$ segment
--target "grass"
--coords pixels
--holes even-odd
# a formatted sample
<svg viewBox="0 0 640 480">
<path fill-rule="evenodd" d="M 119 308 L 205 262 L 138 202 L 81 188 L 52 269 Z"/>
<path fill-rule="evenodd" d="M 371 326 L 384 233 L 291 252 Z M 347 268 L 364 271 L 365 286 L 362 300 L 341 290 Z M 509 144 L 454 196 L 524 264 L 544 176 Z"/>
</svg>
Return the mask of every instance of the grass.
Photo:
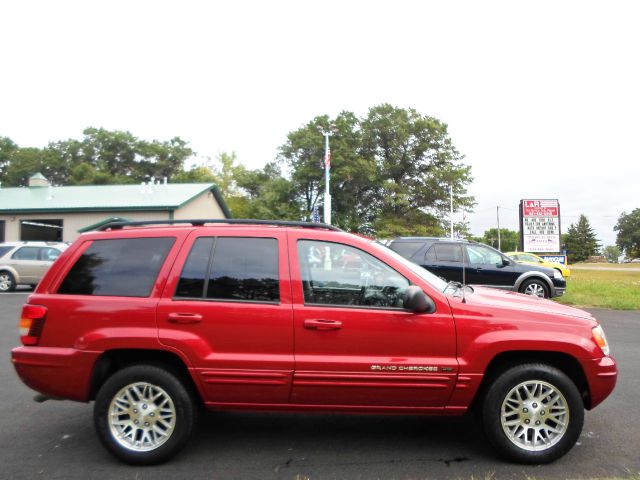
<svg viewBox="0 0 640 480">
<path fill-rule="evenodd" d="M 572 269 L 571 275 L 567 280 L 567 291 L 565 295 L 557 299 L 560 303 L 586 307 L 596 307 L 620 310 L 640 310 L 640 271 L 627 271 L 624 267 L 613 271 L 608 271 L 595 269 L 589 270 Z"/>
</svg>

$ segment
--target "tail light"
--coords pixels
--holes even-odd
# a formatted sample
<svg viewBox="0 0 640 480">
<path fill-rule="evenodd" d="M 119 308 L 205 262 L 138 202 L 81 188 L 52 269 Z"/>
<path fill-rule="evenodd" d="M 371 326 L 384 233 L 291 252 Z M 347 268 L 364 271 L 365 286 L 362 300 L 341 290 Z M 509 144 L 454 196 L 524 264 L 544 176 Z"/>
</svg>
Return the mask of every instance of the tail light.
<svg viewBox="0 0 640 480">
<path fill-rule="evenodd" d="M 26 346 L 32 346 L 38 344 L 43 329 L 45 317 L 47 312 L 47 308 L 43 306 L 26 304 L 23 307 L 20 322 L 20 336 L 22 344 Z"/>
</svg>

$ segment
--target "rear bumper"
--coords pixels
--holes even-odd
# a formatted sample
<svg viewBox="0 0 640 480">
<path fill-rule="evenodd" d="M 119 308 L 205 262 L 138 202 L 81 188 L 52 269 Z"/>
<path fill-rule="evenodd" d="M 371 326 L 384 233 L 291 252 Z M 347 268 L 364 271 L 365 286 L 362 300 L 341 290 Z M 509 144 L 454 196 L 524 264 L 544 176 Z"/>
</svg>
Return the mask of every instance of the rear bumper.
<svg viewBox="0 0 640 480">
<path fill-rule="evenodd" d="M 596 407 L 610 395 L 616 385 L 617 377 L 617 367 L 615 359 L 609 356 L 585 361 L 582 362 L 585 373 L 589 383 L 590 402 L 589 409 Z"/>
<path fill-rule="evenodd" d="M 94 364 L 101 352 L 90 352 L 67 348 L 37 347 L 23 347 L 12 349 L 12 362 L 20 379 L 28 386 L 36 391 L 49 396 L 79 401 L 87 401 L 89 396 L 91 375 Z"/>
</svg>

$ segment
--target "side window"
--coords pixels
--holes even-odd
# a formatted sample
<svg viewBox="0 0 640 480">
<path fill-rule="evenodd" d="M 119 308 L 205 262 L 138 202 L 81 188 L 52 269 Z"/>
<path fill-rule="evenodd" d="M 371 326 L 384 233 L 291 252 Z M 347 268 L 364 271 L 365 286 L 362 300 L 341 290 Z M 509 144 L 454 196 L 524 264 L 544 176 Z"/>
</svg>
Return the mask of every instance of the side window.
<svg viewBox="0 0 640 480">
<path fill-rule="evenodd" d="M 14 248 L 11 246 L 0 246 L 0 258 L 2 258 L 8 252 Z"/>
<path fill-rule="evenodd" d="M 442 261 L 462 263 L 463 248 L 465 248 L 460 244 L 434 244 L 435 254 L 438 261 Z"/>
<path fill-rule="evenodd" d="M 471 263 L 474 263 L 488 265 L 498 265 L 502 264 L 502 256 L 497 252 L 489 248 L 483 246 L 475 245 L 468 245 L 467 249 Z"/>
<path fill-rule="evenodd" d="M 376 258 L 358 249 L 342 244 L 305 240 L 299 240 L 298 249 L 305 304 L 321 304 L 343 306 L 402 308 L 404 293 L 409 284 L 407 279 Z"/>
<path fill-rule="evenodd" d="M 149 296 L 159 271 L 175 239 L 174 237 L 160 237 L 156 238 L 138 238 L 95 240 L 75 263 L 58 289 L 58 293 L 76 295 L 143 297 Z"/>
<path fill-rule="evenodd" d="M 206 289 L 206 297 L 211 299 L 270 302 L 279 302 L 278 241 L 273 238 L 258 238 L 218 237 L 213 249 L 213 257 Z"/>
<path fill-rule="evenodd" d="M 202 298 L 204 294 L 205 281 L 208 271 L 210 256 L 215 239 L 212 237 L 200 237 L 195 242 L 184 265 L 175 294 L 176 297 L 198 298 Z"/>
<path fill-rule="evenodd" d="M 430 262 L 436 261 L 437 260 L 435 252 L 435 245 L 434 245 L 429 248 L 425 255 L 425 261 Z"/>
<path fill-rule="evenodd" d="M 23 247 L 14 252 L 11 259 L 18 260 L 39 260 L 39 255 L 40 247 Z"/>
<path fill-rule="evenodd" d="M 49 247 L 45 247 L 41 249 L 40 254 L 40 259 L 44 261 L 54 261 L 61 253 L 61 251 L 57 249 Z"/>
<path fill-rule="evenodd" d="M 391 244 L 390 248 L 405 258 L 409 259 L 425 244 L 422 242 L 409 242 L 399 241 Z"/>
</svg>

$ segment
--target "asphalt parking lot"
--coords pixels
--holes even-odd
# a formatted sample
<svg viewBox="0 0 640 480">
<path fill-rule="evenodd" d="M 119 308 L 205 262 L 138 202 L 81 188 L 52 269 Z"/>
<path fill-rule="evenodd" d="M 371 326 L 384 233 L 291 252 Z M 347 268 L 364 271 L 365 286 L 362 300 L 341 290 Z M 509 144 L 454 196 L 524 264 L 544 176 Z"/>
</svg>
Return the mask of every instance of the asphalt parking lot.
<svg viewBox="0 0 640 480">
<path fill-rule="evenodd" d="M 152 467 L 129 467 L 111 458 L 101 446 L 93 432 L 92 405 L 51 401 L 39 405 L 32 401 L 34 393 L 19 381 L 10 362 L 10 349 L 18 344 L 17 324 L 21 305 L 28 296 L 23 292 L 0 295 L 0 347 L 4 360 L 0 364 L 0 478 L 83 478 L 102 479 L 213 478 L 262 479 L 400 479 L 453 478 L 457 479 L 514 478 L 519 479 L 640 477 L 640 416 L 637 411 L 640 385 L 640 312 L 592 311 L 603 323 L 620 369 L 618 385 L 612 396 L 592 412 L 587 412 L 582 438 L 570 453 L 553 464 L 545 466 L 524 466 L 505 463 L 496 457 L 485 441 L 472 417 L 444 419 L 413 416 L 392 416 L 305 414 L 208 413 L 201 418 L 198 432 L 184 451 L 168 464 Z"/>
</svg>

